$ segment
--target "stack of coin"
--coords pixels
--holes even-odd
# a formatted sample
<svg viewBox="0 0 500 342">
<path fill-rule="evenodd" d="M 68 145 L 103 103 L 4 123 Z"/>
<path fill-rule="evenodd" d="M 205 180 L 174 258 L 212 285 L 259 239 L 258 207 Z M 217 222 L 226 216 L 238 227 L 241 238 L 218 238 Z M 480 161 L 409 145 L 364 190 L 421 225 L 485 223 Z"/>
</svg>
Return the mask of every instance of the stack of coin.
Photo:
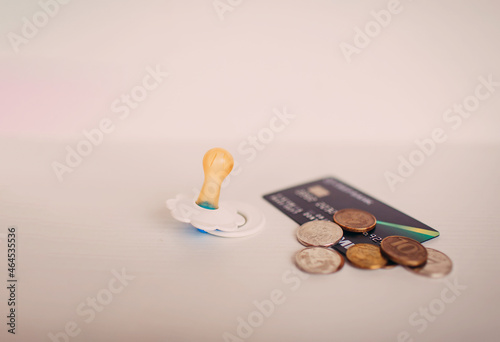
<svg viewBox="0 0 500 342">
<path fill-rule="evenodd" d="M 407 237 L 399 236 L 390 236 L 383 239 L 381 243 L 381 249 L 383 254 L 393 261 L 404 266 L 408 270 L 414 273 L 433 278 L 443 277 L 450 273 L 452 269 L 452 263 L 448 256 L 441 252 L 431 248 L 426 248 L 417 241 Z"/>
<path fill-rule="evenodd" d="M 330 221 L 322 220 L 317 220 L 304 223 L 297 231 L 297 238 L 300 243 L 308 247 L 296 253 L 295 258 L 297 266 L 305 272 L 319 274 L 327 274 L 339 271 L 344 266 L 344 259 L 342 255 L 333 249 L 327 248 L 337 243 L 343 237 L 343 230 L 336 224 Z"/>
<path fill-rule="evenodd" d="M 297 231 L 297 241 L 308 247 L 296 253 L 295 262 L 300 269 L 308 273 L 327 274 L 339 271 L 344 266 L 344 258 L 340 253 L 330 248 L 338 242 L 343 237 L 343 231 L 362 233 L 372 230 L 376 224 L 376 218 L 368 212 L 358 209 L 349 208 L 337 211 L 333 217 L 335 223 L 330 221 L 322 220 L 311 221 L 301 225 Z M 354 245 L 347 250 L 346 257 L 353 266 L 364 269 L 386 269 L 401 265 L 411 272 L 421 275 L 434 278 L 443 277 L 450 273 L 452 269 L 452 262 L 445 254 L 436 250 L 422 246 L 418 241 L 402 236 L 390 236 L 383 239 L 380 245 L 362 243 Z"/>
</svg>

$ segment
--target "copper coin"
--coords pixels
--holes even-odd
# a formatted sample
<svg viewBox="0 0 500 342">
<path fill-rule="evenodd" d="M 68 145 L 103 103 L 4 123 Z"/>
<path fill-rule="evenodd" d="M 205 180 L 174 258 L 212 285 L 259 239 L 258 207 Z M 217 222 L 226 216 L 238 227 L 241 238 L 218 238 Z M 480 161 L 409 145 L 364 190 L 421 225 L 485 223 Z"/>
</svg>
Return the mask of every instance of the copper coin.
<svg viewBox="0 0 500 342">
<path fill-rule="evenodd" d="M 308 247 L 296 253 L 295 258 L 296 265 L 302 270 L 309 273 L 318 274 L 327 274 L 334 273 L 342 269 L 344 262 L 343 256 L 339 253 L 329 248 L 317 247 Z"/>
<path fill-rule="evenodd" d="M 405 267 L 406 269 L 418 274 L 432 278 L 438 278 L 443 277 L 447 275 L 451 272 L 452 268 L 452 261 L 448 256 L 441 252 L 437 250 L 431 248 L 427 248 L 428 257 L 426 262 L 424 265 L 416 267 Z"/>
<path fill-rule="evenodd" d="M 387 264 L 388 260 L 381 254 L 380 247 L 376 245 L 370 244 L 361 243 L 353 246 L 348 249 L 346 255 L 348 259 L 354 266 L 365 269 L 378 269 L 383 267 Z"/>
<path fill-rule="evenodd" d="M 350 208 L 346 209 L 342 209 L 336 212 L 333 217 L 334 221 L 344 229 L 348 231 L 360 233 L 366 232 L 371 230 L 375 227 L 376 223 L 376 218 L 371 214 L 363 210 L 357 209 Z"/>
<path fill-rule="evenodd" d="M 297 232 L 297 238 L 299 242 L 306 246 L 310 246 L 327 247 L 331 246 L 335 244 L 341 239 L 343 235 L 343 231 L 341 227 L 334 223 L 330 221 L 324 220 L 316 220 L 307 222 L 300 226 Z"/>
<path fill-rule="evenodd" d="M 380 246 L 383 254 L 388 258 L 393 261 L 404 266 L 410 266 L 414 267 L 422 265 L 427 261 L 427 249 L 416 240 L 402 236 L 390 236 L 383 239 Z"/>
</svg>

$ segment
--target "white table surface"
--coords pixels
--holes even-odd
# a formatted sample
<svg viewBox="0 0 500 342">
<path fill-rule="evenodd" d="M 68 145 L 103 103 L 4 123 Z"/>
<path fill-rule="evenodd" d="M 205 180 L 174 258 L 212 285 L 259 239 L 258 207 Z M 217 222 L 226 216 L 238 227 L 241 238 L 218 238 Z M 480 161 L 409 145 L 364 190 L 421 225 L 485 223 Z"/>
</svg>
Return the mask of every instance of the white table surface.
<svg viewBox="0 0 500 342">
<path fill-rule="evenodd" d="M 383 176 L 384 172 L 395 168 L 398 155 L 411 150 L 411 146 L 332 144 L 328 145 L 286 144 L 276 141 L 249 162 L 234 152 L 236 145 L 229 141 L 224 145 L 242 165 L 241 170 L 223 190 L 222 198 L 243 200 L 260 208 L 268 219 L 265 229 L 254 236 L 230 239 L 203 234 L 185 224 L 176 222 L 165 207 L 165 200 L 181 192 L 190 192 L 202 185 L 201 157 L 211 144 L 104 143 L 60 183 L 49 165 L 63 156 L 65 144 L 9 140 L 1 142 L 2 166 L 0 170 L 0 233 L 4 235 L 0 247 L 0 281 L 7 283 L 5 233 L 11 224 L 18 229 L 18 280 L 17 335 L 8 334 L 2 321 L 2 341 L 50 341 L 49 334 L 63 331 L 68 322 L 76 322 L 78 334 L 70 341 L 223 341 L 226 332 L 237 336 L 238 316 L 246 320 L 256 309 L 254 302 L 269 299 L 273 290 L 283 292 L 284 300 L 244 341 L 255 341 L 397 341 L 400 333 L 406 331 L 414 341 L 496 341 L 498 307 L 500 303 L 499 282 L 499 182 L 500 150 L 496 145 L 463 145 L 450 143 L 443 145 L 392 193 Z M 262 199 L 262 195 L 324 176 L 334 175 L 440 231 L 442 235 L 424 245 L 441 250 L 453 260 L 455 270 L 443 280 L 429 279 L 412 274 L 400 267 L 388 270 L 366 271 L 347 265 L 337 274 L 300 279 L 291 258 L 301 247 L 294 235 L 297 224 Z M 112 269 L 135 277 L 87 323 L 91 314 L 76 313 L 80 304 L 104 291 L 113 277 Z M 421 333 L 409 321 L 410 316 L 438 302 L 447 281 L 465 287 Z M 6 286 L 1 285 L 2 318 L 6 312 Z"/>
<path fill-rule="evenodd" d="M 61 1 L 56 14 L 53 0 L 15 0 L 0 3 L 0 141 L 0 341 L 34 342 L 195 341 L 497 341 L 500 298 L 499 288 L 500 157 L 500 63 L 500 1 L 417 1 L 402 0 L 386 25 L 376 23 L 398 0 L 356 1 L 223 0 Z M 419 277 L 399 267 L 390 270 L 364 271 L 347 265 L 337 274 L 302 279 L 291 258 L 301 247 L 294 236 L 296 224 L 264 200 L 262 195 L 329 175 L 335 176 L 440 231 L 441 236 L 424 244 L 445 252 L 454 261 L 454 270 L 444 281 Z M 203 177 L 201 160 L 206 150 L 217 145 L 229 150 L 242 167 L 231 179 L 221 198 L 250 202 L 262 210 L 267 220 L 266 228 L 255 236 L 229 240 L 204 234 L 174 220 L 165 206 L 165 200 L 201 187 Z M 415 140 L 427 139 L 439 127 L 449 137 L 392 192 L 383 173 L 397 171 L 399 156 L 407 157 L 416 149 Z M 64 161 L 67 147 L 73 148 L 106 118 L 116 128 L 60 183 L 51 164 Z M 7 333 L 7 228 L 17 226 L 16 336 Z M 290 112 L 294 117 L 252 160 L 238 148 L 252 136 L 267 134 L 277 110 Z M 247 336 L 238 335 L 239 322 L 259 317 L 254 302 L 264 303 L 274 293 L 283 293 L 284 301 Z M 12 42 L 13 35 L 26 35 L 26 21 L 43 20 L 44 14 L 49 20 L 18 45 Z M 127 118 L 112 108 L 126 96 L 139 97 Z M 146 92 L 141 88 L 152 69 L 167 75 Z M 450 295 L 449 282 L 461 285 L 454 300 L 440 298 L 443 293 Z M 96 297 L 109 304 L 91 309 L 86 302 Z M 123 272 L 133 279 L 118 284 L 114 272 Z M 460 123 L 456 105 L 471 108 Z M 360 31 L 373 30 L 368 43 L 360 42 Z M 45 15 L 40 3 L 52 3 L 52 16 Z M 345 54 L 344 45 L 359 46 L 357 53 Z M 440 313 L 422 321 L 422 309 Z M 214 3 L 231 4 L 222 16 Z M 491 79 L 488 93 L 483 79 Z"/>
</svg>

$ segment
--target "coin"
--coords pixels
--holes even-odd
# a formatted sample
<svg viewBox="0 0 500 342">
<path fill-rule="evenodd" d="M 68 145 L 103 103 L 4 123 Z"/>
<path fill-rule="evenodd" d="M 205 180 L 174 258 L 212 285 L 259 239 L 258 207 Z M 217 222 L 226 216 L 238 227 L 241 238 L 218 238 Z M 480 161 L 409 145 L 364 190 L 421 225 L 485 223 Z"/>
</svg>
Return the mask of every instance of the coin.
<svg viewBox="0 0 500 342">
<path fill-rule="evenodd" d="M 414 267 L 419 266 L 425 263 L 427 259 L 427 250 L 417 241 L 408 237 L 398 236 L 388 236 L 382 240 L 380 247 L 384 256 L 397 263 L 406 266 L 410 266 Z"/>
<path fill-rule="evenodd" d="M 376 223 L 376 218 L 371 214 L 363 210 L 357 209 L 350 208 L 346 209 L 342 209 L 336 212 L 333 217 L 334 221 L 344 229 L 348 231 L 361 233 L 366 232 L 371 230 L 375 227 Z"/>
<path fill-rule="evenodd" d="M 296 253 L 295 260 L 298 267 L 305 272 L 316 274 L 330 274 L 338 271 L 344 266 L 344 258 L 337 252 L 331 249 L 320 247 L 308 247 Z"/>
<path fill-rule="evenodd" d="M 416 267 L 404 267 L 408 270 L 421 275 L 433 278 L 438 278 L 443 277 L 450 273 L 452 269 L 452 261 L 448 256 L 441 252 L 437 250 L 430 248 L 426 248 L 428 255 L 426 263 L 424 265 Z"/>
<path fill-rule="evenodd" d="M 346 255 L 348 259 L 354 266 L 365 269 L 377 269 L 383 267 L 387 264 L 388 260 L 381 254 L 380 247 L 376 245 L 370 244 L 361 243 L 353 246 L 348 249 Z"/>
<path fill-rule="evenodd" d="M 299 227 L 297 231 L 297 238 L 299 242 L 306 246 L 311 246 L 326 247 L 331 246 L 335 244 L 341 239 L 343 235 L 343 231 L 341 227 L 334 223 L 330 221 L 322 220 L 317 220 L 313 221 L 307 222 Z"/>
</svg>

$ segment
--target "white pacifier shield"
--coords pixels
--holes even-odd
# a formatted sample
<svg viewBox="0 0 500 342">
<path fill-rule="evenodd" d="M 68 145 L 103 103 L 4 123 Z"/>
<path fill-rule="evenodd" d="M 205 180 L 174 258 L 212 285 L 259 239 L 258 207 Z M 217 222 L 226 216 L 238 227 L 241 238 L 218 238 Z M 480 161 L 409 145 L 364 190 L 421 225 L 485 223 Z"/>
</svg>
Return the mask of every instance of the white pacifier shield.
<svg viewBox="0 0 500 342">
<path fill-rule="evenodd" d="M 259 231 L 264 227 L 265 223 L 265 218 L 261 211 L 255 207 L 245 203 L 232 201 L 231 203 L 237 210 L 240 215 L 246 219 L 246 222 L 238 227 L 237 230 L 231 231 L 223 231 L 217 230 L 207 231 L 207 233 L 218 236 L 223 237 L 242 237 L 246 236 L 251 235 Z"/>
<path fill-rule="evenodd" d="M 171 211 L 173 217 L 179 221 L 189 223 L 193 226 L 210 234 L 222 237 L 241 237 L 253 234 L 262 229 L 265 223 L 265 219 L 261 211 L 254 207 L 243 202 L 227 201 L 221 202 L 219 208 L 214 210 L 204 208 L 197 205 L 193 199 L 186 195 L 180 194 L 174 199 L 167 200 L 167 206 Z"/>
</svg>

